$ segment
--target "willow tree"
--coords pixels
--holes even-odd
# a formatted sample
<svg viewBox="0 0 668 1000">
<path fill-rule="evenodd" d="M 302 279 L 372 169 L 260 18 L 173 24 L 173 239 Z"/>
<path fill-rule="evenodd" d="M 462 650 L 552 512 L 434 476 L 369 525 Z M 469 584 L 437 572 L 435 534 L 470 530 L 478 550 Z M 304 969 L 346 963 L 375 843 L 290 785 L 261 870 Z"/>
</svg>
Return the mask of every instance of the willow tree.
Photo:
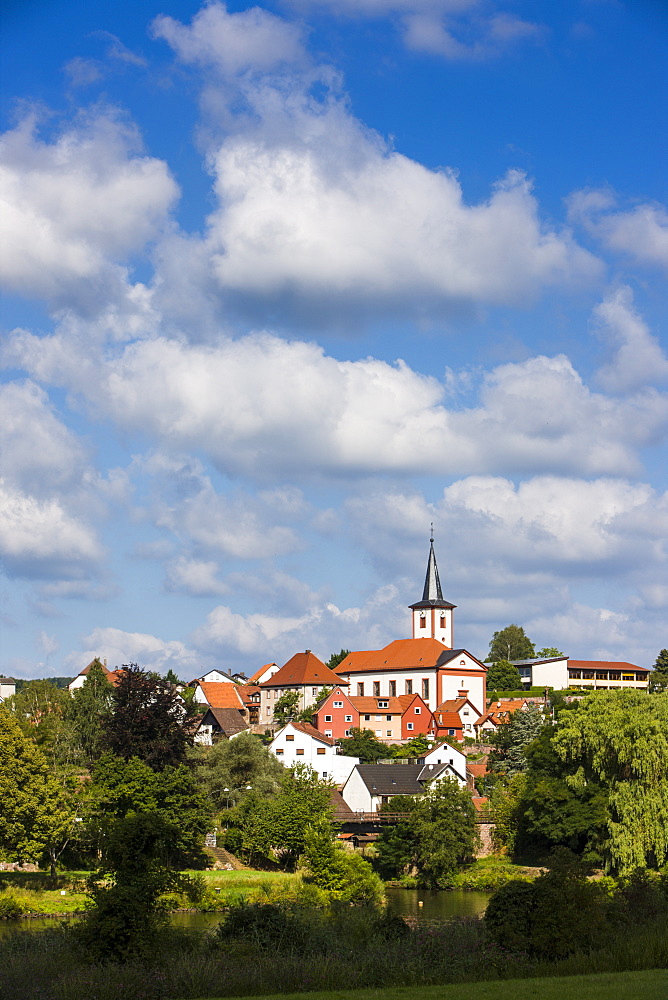
<svg viewBox="0 0 668 1000">
<path fill-rule="evenodd" d="M 619 873 L 626 873 L 638 867 L 659 867 L 668 859 L 668 693 L 650 695 L 632 690 L 597 692 L 584 698 L 577 711 L 563 714 L 552 745 L 563 760 L 577 767 L 575 773 L 568 779 L 572 786 L 582 788 L 591 782 L 598 782 L 609 790 L 608 840 L 604 852 L 608 868 Z"/>
</svg>

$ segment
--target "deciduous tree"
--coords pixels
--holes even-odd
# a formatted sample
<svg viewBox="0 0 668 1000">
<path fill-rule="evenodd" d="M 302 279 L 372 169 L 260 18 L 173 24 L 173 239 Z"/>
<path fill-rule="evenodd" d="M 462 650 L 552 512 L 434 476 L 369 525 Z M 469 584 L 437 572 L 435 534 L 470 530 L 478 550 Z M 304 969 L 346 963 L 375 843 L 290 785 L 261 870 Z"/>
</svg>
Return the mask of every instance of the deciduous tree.
<svg viewBox="0 0 668 1000">
<path fill-rule="evenodd" d="M 654 664 L 654 668 L 649 677 L 649 681 L 650 687 L 653 692 L 660 692 L 668 689 L 668 649 L 662 649 L 659 653 Z"/>
<path fill-rule="evenodd" d="M 391 755 L 391 751 L 388 746 L 378 739 L 372 730 L 353 727 L 350 731 L 351 737 L 339 741 L 340 747 L 343 753 L 348 756 L 358 757 L 362 763 L 375 763 Z"/>
<path fill-rule="evenodd" d="M 523 628 L 515 624 L 511 624 L 503 629 L 495 632 L 490 642 L 490 652 L 485 662 L 497 662 L 502 659 L 511 661 L 534 658 L 535 654 L 534 645 L 526 635 Z"/>
<path fill-rule="evenodd" d="M 185 759 L 187 748 L 193 744 L 192 734 L 183 725 L 184 711 L 175 688 L 159 675 L 141 670 L 137 664 L 129 664 L 121 673 L 119 681 L 113 692 L 111 708 L 102 721 L 101 745 L 103 749 L 126 760 L 136 757 L 144 761 L 155 770 L 177 765 Z"/>
<path fill-rule="evenodd" d="M 648 694 L 631 690 L 597 692 L 583 699 L 577 711 L 563 713 L 553 744 L 558 755 L 575 770 L 569 781 L 574 789 L 583 789 L 591 782 L 602 785 L 609 793 L 608 835 L 604 850 L 609 869 L 624 873 L 639 867 L 658 867 L 668 859 L 668 694 Z"/>
<path fill-rule="evenodd" d="M 522 680 L 518 669 L 506 659 L 502 659 L 492 664 L 488 671 L 487 678 L 487 691 L 518 691 L 522 689 Z"/>
<path fill-rule="evenodd" d="M 382 882 L 369 863 L 359 855 L 345 850 L 342 845 L 334 842 L 331 823 L 326 818 L 321 818 L 306 831 L 304 852 L 300 860 L 304 881 L 313 884 L 326 893 L 329 900 L 343 901 L 353 904 L 381 904 L 385 894 Z"/>
<path fill-rule="evenodd" d="M 214 809 L 226 808 L 246 797 L 248 785 L 256 796 L 263 797 L 274 794 L 279 790 L 281 779 L 285 772 L 284 767 L 256 736 L 249 733 L 242 733 L 231 740 L 221 740 L 207 751 L 197 769 L 199 781 Z"/>
<path fill-rule="evenodd" d="M 110 708 L 113 694 L 113 689 L 99 660 L 95 659 L 92 663 L 82 686 L 74 691 L 66 711 L 67 718 L 72 723 L 74 739 L 83 760 L 89 768 L 100 755 L 103 730 L 103 720 Z"/>
<path fill-rule="evenodd" d="M 286 691 L 276 702 L 273 709 L 273 719 L 280 725 L 284 725 L 294 717 L 297 711 L 297 707 L 299 700 L 299 692 L 295 691 Z"/>
</svg>

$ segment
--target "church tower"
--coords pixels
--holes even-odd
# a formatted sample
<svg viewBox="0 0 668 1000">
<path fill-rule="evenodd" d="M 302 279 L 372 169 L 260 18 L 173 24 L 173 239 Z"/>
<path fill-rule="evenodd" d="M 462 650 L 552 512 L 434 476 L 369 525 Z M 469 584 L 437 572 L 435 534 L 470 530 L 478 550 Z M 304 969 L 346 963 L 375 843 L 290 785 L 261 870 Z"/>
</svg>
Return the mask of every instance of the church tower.
<svg viewBox="0 0 668 1000">
<path fill-rule="evenodd" d="M 453 611 L 456 606 L 443 599 L 434 549 L 433 528 L 430 540 L 430 549 L 422 600 L 410 606 L 412 612 L 413 632 L 413 638 L 435 638 L 449 648 L 453 648 L 454 633 L 453 622 Z"/>
</svg>

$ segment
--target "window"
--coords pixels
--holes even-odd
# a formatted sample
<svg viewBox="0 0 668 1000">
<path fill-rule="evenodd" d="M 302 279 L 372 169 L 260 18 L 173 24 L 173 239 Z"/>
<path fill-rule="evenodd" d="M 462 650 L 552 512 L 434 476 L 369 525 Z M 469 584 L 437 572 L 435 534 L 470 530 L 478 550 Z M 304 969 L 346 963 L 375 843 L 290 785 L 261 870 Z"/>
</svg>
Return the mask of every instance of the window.
<svg viewBox="0 0 668 1000">
<path fill-rule="evenodd" d="M 375 717 L 375 721 L 382 721 L 382 716 L 380 715 L 376 715 Z"/>
<path fill-rule="evenodd" d="M 326 772 L 322 772 L 322 776 L 324 780 L 325 779 L 328 777 L 328 772 L 324 771 Z"/>
<path fill-rule="evenodd" d="M 286 737 L 286 741 L 294 741 L 294 734 L 287 734 Z"/>
<path fill-rule="evenodd" d="M 387 715 L 386 717 L 386 721 L 389 722 L 393 721 L 392 720 L 392 715 Z"/>
<path fill-rule="evenodd" d="M 332 722 L 332 716 L 330 715 L 325 715 L 325 722 Z"/>
<path fill-rule="evenodd" d="M 451 728 L 449 729 L 448 730 L 448 735 L 453 736 L 455 735 L 455 730 Z"/>
<path fill-rule="evenodd" d="M 429 678 L 422 678 L 422 697 L 425 701 L 429 699 Z"/>
<path fill-rule="evenodd" d="M 327 729 L 326 731 L 325 729 L 325 736 L 332 738 L 332 731 L 331 729 Z"/>
<path fill-rule="evenodd" d="M 367 715 L 364 715 L 364 721 L 370 721 L 370 717 L 371 718 L 369 714 L 365 714 Z"/>
<path fill-rule="evenodd" d="M 392 735 L 392 731 L 393 730 L 390 729 L 386 730 L 386 735 L 387 737 L 391 737 Z"/>
<path fill-rule="evenodd" d="M 389 707 L 389 704 L 387 700 L 379 700 L 378 703 L 378 708 L 385 708 Z"/>
<path fill-rule="evenodd" d="M 378 729 L 374 732 L 377 737 L 381 737 L 382 733 L 382 730 Z"/>
<path fill-rule="evenodd" d="M 316 687 L 312 687 L 312 696 L 315 697 L 317 696 L 318 692 L 318 688 Z"/>
<path fill-rule="evenodd" d="M 634 680 L 636 676 L 632 673 L 622 673 L 622 680 L 625 681 Z"/>
<path fill-rule="evenodd" d="M 342 708 L 344 703 L 340 700 L 333 702 L 333 707 L 336 708 Z"/>
<path fill-rule="evenodd" d="M 346 729 L 345 731 L 345 735 L 346 737 L 350 737 L 351 735 L 351 731 L 350 729 Z"/>
<path fill-rule="evenodd" d="M 326 748 L 322 747 L 324 748 L 317 748 L 317 755 L 324 755 L 326 752 Z"/>
<path fill-rule="evenodd" d="M 414 712 L 414 714 L 418 715 L 421 714 L 421 707 L 415 707 Z"/>
<path fill-rule="evenodd" d="M 389 681 L 389 693 L 390 697 L 396 697 L 396 680 L 393 680 Z"/>
<path fill-rule="evenodd" d="M 300 748 L 299 747 L 296 751 L 296 754 L 299 755 L 304 755 L 304 749 Z"/>
<path fill-rule="evenodd" d="M 413 687 L 412 680 L 406 680 L 405 683 L 405 693 L 408 694 L 412 694 L 413 692 Z"/>
<path fill-rule="evenodd" d="M 422 629 L 426 628 L 426 615 L 422 614 L 421 613 L 419 621 L 419 625 Z"/>
<path fill-rule="evenodd" d="M 470 714 L 468 709 L 465 709 L 462 714 L 465 716 L 468 716 Z"/>
<path fill-rule="evenodd" d="M 443 613 L 440 617 L 440 625 L 441 629 L 445 629 L 446 627 L 446 617 Z"/>
<path fill-rule="evenodd" d="M 410 731 L 414 729 L 414 724 L 409 722 L 408 724 L 407 722 L 407 729 Z"/>
<path fill-rule="evenodd" d="M 380 694 L 380 682 L 376 681 L 377 682 L 373 682 L 373 696 L 377 698 Z"/>
<path fill-rule="evenodd" d="M 352 715 L 347 715 L 344 717 L 344 721 L 347 723 L 352 723 L 353 719 Z"/>
<path fill-rule="evenodd" d="M 282 748 L 277 748 L 275 752 L 278 755 L 283 755 L 284 751 Z"/>
<path fill-rule="evenodd" d="M 357 696 L 359 697 L 363 697 L 364 695 L 364 683 L 362 682 L 357 684 Z"/>
</svg>

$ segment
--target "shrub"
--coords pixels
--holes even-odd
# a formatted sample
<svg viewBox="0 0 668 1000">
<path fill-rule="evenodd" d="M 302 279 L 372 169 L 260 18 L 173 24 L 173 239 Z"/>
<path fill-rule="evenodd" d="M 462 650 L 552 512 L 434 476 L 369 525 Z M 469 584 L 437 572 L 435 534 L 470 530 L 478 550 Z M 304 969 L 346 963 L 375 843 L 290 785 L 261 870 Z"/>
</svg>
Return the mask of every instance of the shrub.
<svg viewBox="0 0 668 1000">
<path fill-rule="evenodd" d="M 0 919 L 18 919 L 23 913 L 27 912 L 27 908 L 23 902 L 15 897 L 12 893 L 4 891 L 0 895 Z"/>
</svg>

